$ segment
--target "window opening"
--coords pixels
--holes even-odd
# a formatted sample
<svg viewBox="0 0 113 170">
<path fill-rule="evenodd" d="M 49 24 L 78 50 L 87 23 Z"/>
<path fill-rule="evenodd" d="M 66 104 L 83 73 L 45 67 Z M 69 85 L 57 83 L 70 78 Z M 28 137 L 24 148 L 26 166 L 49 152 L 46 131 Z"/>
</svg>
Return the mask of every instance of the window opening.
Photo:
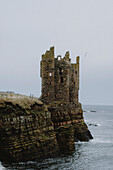
<svg viewBox="0 0 113 170">
<path fill-rule="evenodd" d="M 58 57 L 58 60 L 60 60 L 60 57 Z"/>
<path fill-rule="evenodd" d="M 52 75 L 52 73 L 49 73 L 50 78 Z"/>
<path fill-rule="evenodd" d="M 59 82 L 63 83 L 63 77 L 62 76 L 60 80 L 62 80 Z"/>
<path fill-rule="evenodd" d="M 59 74 L 60 76 L 63 72 L 63 69 L 59 68 Z"/>
</svg>

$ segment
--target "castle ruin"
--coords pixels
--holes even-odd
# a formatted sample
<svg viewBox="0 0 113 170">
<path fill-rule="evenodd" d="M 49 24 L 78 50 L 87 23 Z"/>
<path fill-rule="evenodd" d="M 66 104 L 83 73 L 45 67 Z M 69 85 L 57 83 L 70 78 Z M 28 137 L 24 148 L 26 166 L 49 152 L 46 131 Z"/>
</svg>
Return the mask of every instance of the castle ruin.
<svg viewBox="0 0 113 170">
<path fill-rule="evenodd" d="M 54 51 L 54 47 L 51 47 L 49 51 L 46 51 L 46 53 L 42 55 L 41 65 L 41 69 L 42 87 L 42 101 L 47 104 L 52 102 L 55 101 L 60 101 L 69 103 L 78 104 L 78 100 L 79 84 L 79 55 L 76 59 L 76 63 L 74 64 L 71 63 L 71 58 L 70 60 L 69 52 L 66 52 L 65 56 L 63 59 L 60 55 L 55 58 Z"/>
<path fill-rule="evenodd" d="M 31 98 L 21 95 L 15 98 L 16 94 L 12 96 L 8 95 L 7 97 L 4 97 L 4 92 L 0 98 L 0 160 L 7 162 L 15 162 L 32 161 L 44 158 L 52 157 L 58 154 L 69 154 L 75 152 L 75 141 L 88 141 L 93 138 L 87 126 L 84 121 L 82 106 L 78 101 L 79 83 L 79 57 L 76 58 L 76 64 L 71 64 L 71 60 L 69 56 L 69 52 L 66 52 L 65 57 L 61 59 L 61 55 L 55 58 L 54 53 L 54 47 L 51 47 L 49 51 L 42 55 L 41 67 L 42 87 L 42 94 L 41 101 L 36 98 Z"/>
</svg>

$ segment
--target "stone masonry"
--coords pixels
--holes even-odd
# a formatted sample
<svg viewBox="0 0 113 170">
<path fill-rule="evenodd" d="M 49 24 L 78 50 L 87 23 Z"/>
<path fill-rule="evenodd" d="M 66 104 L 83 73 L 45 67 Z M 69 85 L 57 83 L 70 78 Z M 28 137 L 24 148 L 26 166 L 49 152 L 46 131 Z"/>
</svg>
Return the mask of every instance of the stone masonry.
<svg viewBox="0 0 113 170">
<path fill-rule="evenodd" d="M 46 53 L 42 55 L 41 68 L 42 87 L 42 101 L 47 104 L 48 103 L 50 103 L 54 101 L 64 101 L 68 103 L 70 103 L 69 102 L 78 104 L 78 100 L 79 82 L 79 55 L 76 59 L 76 63 L 75 64 L 71 64 L 71 60 L 69 54 L 69 52 L 66 52 L 65 56 L 63 59 L 60 55 L 55 58 L 54 53 L 54 47 L 51 47 L 49 51 L 46 51 Z"/>
<path fill-rule="evenodd" d="M 63 59 L 60 55 L 55 58 L 54 53 L 54 47 L 51 47 L 49 51 L 46 51 L 46 53 L 42 55 L 41 66 L 42 89 L 42 95 L 40 99 L 47 105 L 48 109 L 51 113 L 51 118 L 54 125 L 54 131 L 56 132 L 56 136 L 57 140 L 60 150 L 64 153 L 69 152 L 67 153 L 74 151 L 75 147 L 74 139 L 76 141 L 80 140 L 81 141 L 88 141 L 88 140 L 93 138 L 88 129 L 87 125 L 84 123 L 83 112 L 81 105 L 79 102 L 78 96 L 79 88 L 79 55 L 76 59 L 76 63 L 72 64 L 70 59 L 69 52 L 66 52 L 66 53 Z"/>
</svg>

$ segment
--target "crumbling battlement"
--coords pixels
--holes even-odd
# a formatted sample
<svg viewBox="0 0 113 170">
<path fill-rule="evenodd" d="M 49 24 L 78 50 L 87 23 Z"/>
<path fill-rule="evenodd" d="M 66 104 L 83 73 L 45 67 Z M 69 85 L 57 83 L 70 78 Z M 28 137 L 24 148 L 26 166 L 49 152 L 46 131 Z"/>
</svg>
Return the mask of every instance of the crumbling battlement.
<svg viewBox="0 0 113 170">
<path fill-rule="evenodd" d="M 65 56 L 63 59 L 59 54 L 56 59 L 54 53 L 54 47 L 51 47 L 49 51 L 46 51 L 46 53 L 42 55 L 41 65 L 41 69 L 42 87 L 42 101 L 47 104 L 52 102 L 55 101 L 64 101 L 68 103 L 70 102 L 73 103 L 77 104 L 78 102 L 79 81 L 79 55 L 76 59 L 76 63 L 74 64 L 71 63 L 69 52 L 66 52 Z"/>
</svg>

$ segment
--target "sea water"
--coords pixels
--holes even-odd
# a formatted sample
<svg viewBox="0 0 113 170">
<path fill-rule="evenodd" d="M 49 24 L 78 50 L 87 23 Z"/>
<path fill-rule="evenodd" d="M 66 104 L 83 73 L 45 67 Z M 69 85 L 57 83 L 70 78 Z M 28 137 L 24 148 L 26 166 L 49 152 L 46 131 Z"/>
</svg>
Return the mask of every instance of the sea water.
<svg viewBox="0 0 113 170">
<path fill-rule="evenodd" d="M 30 162 L 15 164 L 5 164 L 1 162 L 0 165 L 0 169 L 3 170 L 25 170 L 33 170 L 37 169 L 48 170 L 113 170 L 113 106 L 91 106 L 86 105 L 88 106 L 83 106 L 85 123 L 86 122 L 88 126 L 88 127 L 94 138 L 95 139 L 88 141 L 90 142 L 76 142 L 75 145 L 75 153 L 73 154 L 72 155 L 46 159 L 40 162 Z"/>
</svg>

